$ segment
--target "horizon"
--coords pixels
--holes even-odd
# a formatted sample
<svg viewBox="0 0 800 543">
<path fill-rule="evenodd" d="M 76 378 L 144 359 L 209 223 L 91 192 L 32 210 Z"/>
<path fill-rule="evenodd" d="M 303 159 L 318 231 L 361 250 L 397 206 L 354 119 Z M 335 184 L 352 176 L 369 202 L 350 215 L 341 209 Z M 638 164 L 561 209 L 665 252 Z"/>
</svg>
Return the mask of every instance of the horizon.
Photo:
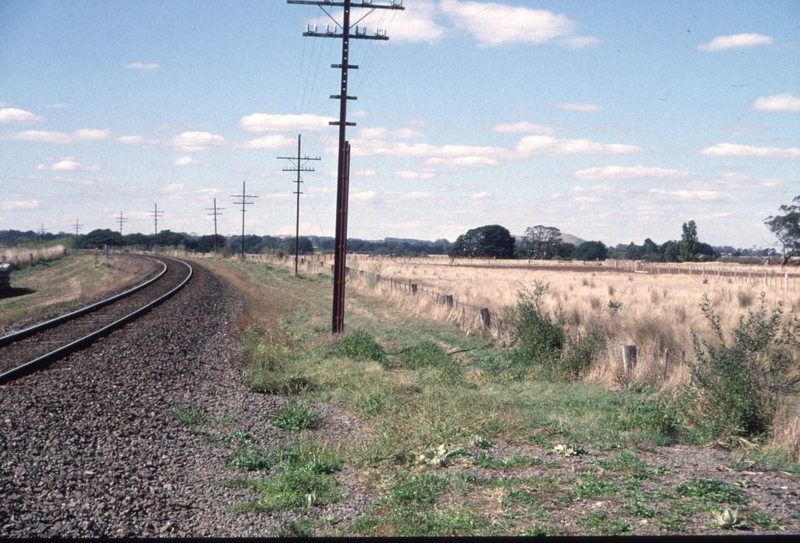
<svg viewBox="0 0 800 543">
<path fill-rule="evenodd" d="M 800 192 L 800 3 L 744 1 L 719 8 L 686 0 L 659 4 L 542 1 L 533 8 L 526 1 L 406 0 L 403 11 L 378 10 L 361 23 L 388 34 L 389 42 L 352 41 L 350 95 L 349 138 L 353 149 L 348 234 L 351 239 L 452 239 L 480 225 L 501 224 L 519 237 L 529 225 L 546 224 L 582 239 L 603 241 L 606 246 L 681 238 L 681 224 L 695 219 L 700 240 L 713 246 L 776 247 L 776 241 L 762 222 Z M 211 236 L 213 198 L 222 210 L 219 231 L 241 230 L 241 209 L 232 204 L 244 181 L 255 198 L 246 215 L 246 230 L 295 234 L 295 178 L 278 157 L 296 155 L 298 134 L 302 135 L 302 155 L 322 158 L 302 177 L 301 236 L 334 236 L 337 129 L 327 123 L 338 116 L 338 102 L 328 98 L 339 86 L 340 40 L 302 37 L 306 25 L 331 23 L 318 7 L 272 2 L 203 3 L 142 1 L 53 3 L 6 0 L 0 4 L 0 142 L 0 229 L 67 231 L 78 221 L 82 234 L 97 229 L 117 230 L 121 211 L 128 231 L 152 231 L 154 205 L 158 205 L 160 229 Z"/>
</svg>

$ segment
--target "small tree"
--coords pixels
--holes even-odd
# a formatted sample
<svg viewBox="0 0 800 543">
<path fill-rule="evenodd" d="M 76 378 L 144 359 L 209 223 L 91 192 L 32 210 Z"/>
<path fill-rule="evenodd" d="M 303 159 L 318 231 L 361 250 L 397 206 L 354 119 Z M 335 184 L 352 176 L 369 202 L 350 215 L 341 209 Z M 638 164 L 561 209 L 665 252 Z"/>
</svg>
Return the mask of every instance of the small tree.
<svg viewBox="0 0 800 543">
<path fill-rule="evenodd" d="M 526 258 L 539 259 L 551 258 L 558 254 L 558 246 L 561 234 L 559 229 L 551 226 L 537 225 L 526 229 L 524 237 L 518 251 L 519 256 Z"/>
<path fill-rule="evenodd" d="M 682 225 L 682 237 L 679 245 L 681 257 L 683 261 L 692 261 L 695 256 L 698 242 L 699 242 L 697 230 L 697 227 L 694 220 L 690 220 L 689 222 Z"/>
<path fill-rule="evenodd" d="M 794 204 L 790 205 L 781 205 L 779 209 L 784 215 L 771 216 L 765 219 L 765 224 L 776 238 L 782 247 L 782 252 L 783 256 L 782 265 L 786 264 L 792 256 L 800 254 L 800 204 L 800 195 L 793 199 Z"/>
<path fill-rule="evenodd" d="M 576 248 L 572 254 L 572 258 L 575 260 L 589 261 L 598 260 L 605 260 L 607 257 L 607 247 L 600 241 L 585 241 Z"/>
</svg>

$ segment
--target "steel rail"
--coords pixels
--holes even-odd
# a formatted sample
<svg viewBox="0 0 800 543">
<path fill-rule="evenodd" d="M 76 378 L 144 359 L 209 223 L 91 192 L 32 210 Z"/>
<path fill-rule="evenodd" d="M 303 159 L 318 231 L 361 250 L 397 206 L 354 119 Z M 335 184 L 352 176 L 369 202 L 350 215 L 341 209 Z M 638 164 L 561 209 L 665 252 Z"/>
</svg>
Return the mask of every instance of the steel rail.
<svg viewBox="0 0 800 543">
<path fill-rule="evenodd" d="M 48 365 L 57 360 L 89 345 L 98 339 L 107 335 L 165 301 L 186 285 L 193 275 L 193 268 L 187 262 L 169 257 L 159 257 L 157 258 L 170 260 L 185 265 L 188 269 L 187 277 L 178 285 L 166 293 L 131 313 L 87 335 L 37 358 L 0 374 L 0 385 L 33 372 Z M 166 271 L 167 266 L 165 265 L 164 270 L 155 278 L 142 285 L 123 294 L 128 294 L 162 277 Z M 70 314 L 74 319 L 78 312 L 74 312 Z M 63 323 L 70 319 L 62 319 Z M 117 299 L 121 296 L 116 296 L 112 299 Z"/>
<path fill-rule="evenodd" d="M 96 310 L 142 289 L 160 279 L 167 272 L 167 265 L 161 262 L 163 269 L 156 276 L 126 291 L 98 302 L 72 312 L 52 319 L 34 326 L 0 337 L 0 347 L 16 342 L 32 335 Z"/>
</svg>

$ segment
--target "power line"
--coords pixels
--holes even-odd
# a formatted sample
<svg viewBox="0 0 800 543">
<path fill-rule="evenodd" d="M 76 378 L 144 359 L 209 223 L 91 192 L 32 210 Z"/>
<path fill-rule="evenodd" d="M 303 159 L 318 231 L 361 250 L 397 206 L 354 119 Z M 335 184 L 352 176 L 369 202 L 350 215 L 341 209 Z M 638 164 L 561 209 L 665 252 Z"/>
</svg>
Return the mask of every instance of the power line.
<svg viewBox="0 0 800 543">
<path fill-rule="evenodd" d="M 313 30 L 308 23 L 302 36 L 342 39 L 341 64 L 331 66 L 341 70 L 341 78 L 340 93 L 329 97 L 339 100 L 339 120 L 329 122 L 339 127 L 336 220 L 332 322 L 332 333 L 337 334 L 343 332 L 345 292 L 347 216 L 349 185 L 350 155 L 350 145 L 346 138 L 346 127 L 356 125 L 347 121 L 347 100 L 356 100 L 356 96 L 347 96 L 349 69 L 358 69 L 358 65 L 349 65 L 349 39 L 376 40 L 385 41 L 389 39 L 385 32 L 378 29 L 371 35 L 365 27 L 359 27 L 359 23 L 376 9 L 403 10 L 402 0 L 391 0 L 391 3 L 362 3 L 353 5 L 351 0 L 325 0 L 321 1 L 307 0 L 287 0 L 287 4 L 317 5 L 333 22 L 333 29 L 328 22 L 323 33 L 315 24 Z M 351 24 L 351 8 L 365 8 L 370 10 L 367 14 Z M 343 18 L 341 24 L 325 8 L 342 7 Z"/>
<path fill-rule="evenodd" d="M 80 228 L 84 227 L 83 226 L 83 225 L 79 223 L 78 219 L 76 219 L 74 227 L 75 229 L 75 243 L 74 243 L 76 250 L 78 247 L 78 240 Z"/>
<path fill-rule="evenodd" d="M 128 221 L 128 218 L 123 217 L 123 213 L 121 210 L 119 218 L 115 221 L 119 223 L 119 230 L 121 238 L 120 244 L 122 245 L 123 228 L 123 224 Z"/>
<path fill-rule="evenodd" d="M 247 202 L 248 198 L 256 198 L 259 196 L 253 195 L 247 195 L 245 188 L 245 183 L 243 180 L 243 187 L 242 194 L 238 195 L 230 195 L 231 197 L 236 198 L 240 198 L 242 201 L 235 201 L 233 205 L 242 205 L 242 229 L 241 252 L 241 256 L 244 260 L 244 254 L 245 243 L 244 239 L 245 231 L 245 219 L 246 205 L 252 205 L 255 203 L 248 200 Z"/>
<path fill-rule="evenodd" d="M 322 159 L 319 157 L 302 157 L 301 152 L 301 135 L 298 133 L 298 148 L 296 157 L 276 157 L 279 159 L 284 159 L 294 161 L 294 167 L 290 168 L 283 168 L 283 171 L 291 171 L 297 173 L 297 178 L 295 182 L 297 184 L 296 191 L 293 193 L 297 195 L 296 214 L 296 228 L 295 251 L 295 276 L 298 277 L 299 242 L 299 223 L 300 201 L 300 183 L 302 183 L 301 172 L 314 172 L 314 168 L 308 168 L 304 167 L 309 161 Z"/>
</svg>

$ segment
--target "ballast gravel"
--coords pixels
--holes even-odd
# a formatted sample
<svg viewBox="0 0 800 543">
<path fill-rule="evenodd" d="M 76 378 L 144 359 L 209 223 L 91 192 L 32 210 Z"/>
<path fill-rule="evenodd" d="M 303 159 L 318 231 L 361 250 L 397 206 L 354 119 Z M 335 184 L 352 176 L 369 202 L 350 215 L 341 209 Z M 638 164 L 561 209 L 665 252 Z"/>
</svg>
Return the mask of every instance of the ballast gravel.
<svg viewBox="0 0 800 543">
<path fill-rule="evenodd" d="M 232 478 L 249 476 L 229 471 L 224 465 L 233 448 L 221 440 L 237 431 L 252 433 L 259 448 L 278 449 L 299 438 L 294 434 L 272 427 L 270 420 L 284 406 L 281 398 L 253 393 L 243 385 L 236 361 L 239 345 L 232 333 L 232 322 L 244 303 L 232 288 L 196 264 L 194 279 L 172 299 L 92 346 L 39 372 L 0 387 L 0 537 L 234 537 L 278 535 L 281 525 L 298 517 L 292 512 L 252 514 L 235 512 L 234 505 L 258 498 L 252 492 L 219 484 Z M 343 502 L 314 508 L 305 518 L 335 518 L 346 525 L 373 504 L 355 474 L 346 469 L 338 475 L 344 495 Z M 317 437 L 354 442 L 363 436 L 358 424 L 339 404 L 317 405 L 325 424 Z M 203 425 L 192 425 L 192 417 L 202 419 Z"/>
</svg>

